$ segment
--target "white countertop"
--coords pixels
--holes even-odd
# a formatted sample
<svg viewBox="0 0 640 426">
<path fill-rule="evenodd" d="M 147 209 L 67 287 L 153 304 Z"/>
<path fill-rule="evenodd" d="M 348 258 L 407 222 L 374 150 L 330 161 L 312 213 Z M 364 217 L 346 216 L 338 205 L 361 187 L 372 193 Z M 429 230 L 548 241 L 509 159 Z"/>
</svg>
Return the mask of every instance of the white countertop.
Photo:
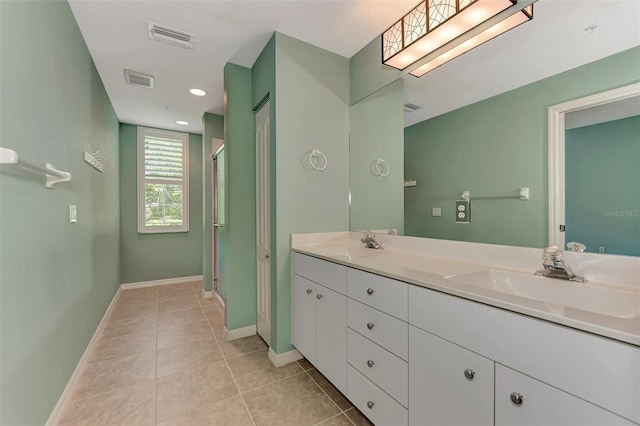
<svg viewBox="0 0 640 426">
<path fill-rule="evenodd" d="M 418 250 L 407 250 L 406 247 L 394 248 L 387 244 L 383 250 L 366 249 L 362 244 L 354 242 L 354 238 L 346 233 L 324 234 L 320 240 L 306 236 L 292 236 L 292 250 L 326 260 L 427 288 L 555 323 L 638 346 L 640 346 L 640 317 L 622 318 L 554 304 L 454 281 L 445 277 L 453 275 L 493 270 L 506 271 L 532 275 L 535 270 L 519 267 L 518 262 L 507 261 L 502 265 L 477 260 L 483 256 L 467 256 L 473 260 L 440 256 L 436 253 L 428 253 Z M 564 286 L 564 291 L 571 290 L 572 286 L 596 286 L 617 291 L 628 292 L 628 297 L 637 300 L 640 307 L 640 287 L 591 281 L 585 284 L 571 283 L 558 279 L 558 286 Z M 471 249 L 487 249 L 482 245 L 473 246 L 474 243 L 448 242 L 445 244 L 461 244 L 461 250 L 470 250 L 462 245 L 472 245 Z M 409 237 L 393 237 L 401 240 Z M 524 249 L 532 252 L 536 249 Z M 499 252 L 501 246 L 496 246 Z M 511 247 L 510 252 L 516 249 Z M 385 242 L 392 241 L 387 238 Z"/>
</svg>

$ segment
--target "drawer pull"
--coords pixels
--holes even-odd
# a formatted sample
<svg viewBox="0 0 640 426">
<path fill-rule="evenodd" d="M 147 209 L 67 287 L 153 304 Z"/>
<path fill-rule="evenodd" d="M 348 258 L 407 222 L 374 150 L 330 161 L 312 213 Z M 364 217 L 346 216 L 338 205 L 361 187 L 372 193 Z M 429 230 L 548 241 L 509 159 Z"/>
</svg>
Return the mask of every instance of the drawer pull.
<svg viewBox="0 0 640 426">
<path fill-rule="evenodd" d="M 317 296 L 316 296 L 318 300 L 322 298 L 323 296 L 321 294 L 317 294 Z"/>
<path fill-rule="evenodd" d="M 372 360 L 368 360 L 367 362 L 367 366 L 370 368 L 372 368 L 375 364 L 376 363 Z"/>
<path fill-rule="evenodd" d="M 518 406 L 522 405 L 524 399 L 522 395 L 518 393 L 514 392 L 515 393 L 511 393 L 510 398 L 512 402 L 512 403 Z"/>
<path fill-rule="evenodd" d="M 374 324 L 370 322 L 367 323 L 367 328 L 370 330 L 372 330 L 374 326 Z"/>
<path fill-rule="evenodd" d="M 371 296 L 374 292 L 374 289 L 370 288 L 368 288 L 366 292 L 367 292 L 367 294 Z"/>
<path fill-rule="evenodd" d="M 473 380 L 473 379 L 475 375 L 475 371 L 471 369 L 465 369 L 464 372 L 465 377 L 469 380 Z"/>
<path fill-rule="evenodd" d="M 372 409 L 374 406 L 375 405 L 373 401 L 368 401 L 367 403 L 367 407 L 370 409 Z"/>
<path fill-rule="evenodd" d="M 311 289 L 307 289 L 306 292 L 307 294 L 311 294 L 312 292 L 312 290 Z"/>
</svg>

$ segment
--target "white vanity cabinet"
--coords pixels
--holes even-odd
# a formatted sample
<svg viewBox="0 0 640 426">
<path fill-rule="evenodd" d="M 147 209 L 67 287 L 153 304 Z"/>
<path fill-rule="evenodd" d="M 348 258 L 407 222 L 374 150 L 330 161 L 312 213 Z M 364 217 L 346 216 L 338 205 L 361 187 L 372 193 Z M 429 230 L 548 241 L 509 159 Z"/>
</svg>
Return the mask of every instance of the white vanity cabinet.
<svg viewBox="0 0 640 426">
<path fill-rule="evenodd" d="M 427 288 L 293 252 L 293 344 L 376 425 L 439 425 L 594 425 L 640 425 L 640 348 L 635 346 Z"/>
<path fill-rule="evenodd" d="M 409 408 L 409 424 L 413 426 L 432 425 L 444 426 L 471 425 L 482 426 L 494 424 L 494 362 L 488 359 L 411 325 L 409 331 Z"/>
<path fill-rule="evenodd" d="M 292 257 L 293 265 L 292 290 L 293 310 L 292 317 L 293 345 L 326 377 L 342 392 L 346 394 L 346 295 L 346 267 L 299 254 L 294 253 Z M 306 277 L 313 278 L 319 282 L 312 281 Z"/>
</svg>

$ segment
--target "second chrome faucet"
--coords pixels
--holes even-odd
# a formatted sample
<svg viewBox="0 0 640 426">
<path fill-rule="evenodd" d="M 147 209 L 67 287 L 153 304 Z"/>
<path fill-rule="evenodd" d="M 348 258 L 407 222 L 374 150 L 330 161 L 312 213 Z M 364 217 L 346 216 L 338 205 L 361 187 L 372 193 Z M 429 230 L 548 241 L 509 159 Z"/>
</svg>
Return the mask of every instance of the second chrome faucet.
<svg viewBox="0 0 640 426">
<path fill-rule="evenodd" d="M 551 246 L 544 249 L 543 260 L 543 270 L 535 272 L 535 275 L 543 276 L 551 278 L 555 278 L 584 283 L 587 281 L 584 277 L 577 276 L 573 271 L 566 263 L 563 258 L 563 251 L 556 246 Z"/>
</svg>

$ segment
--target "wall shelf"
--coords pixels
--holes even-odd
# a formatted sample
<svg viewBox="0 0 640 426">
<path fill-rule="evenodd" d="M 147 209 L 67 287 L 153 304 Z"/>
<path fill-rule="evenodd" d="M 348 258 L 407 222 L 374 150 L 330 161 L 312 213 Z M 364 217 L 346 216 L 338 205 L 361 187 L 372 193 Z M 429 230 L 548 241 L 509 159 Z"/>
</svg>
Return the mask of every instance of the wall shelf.
<svg viewBox="0 0 640 426">
<path fill-rule="evenodd" d="M 17 152 L 11 149 L 0 147 L 0 165 L 13 165 L 25 168 L 37 173 L 45 175 L 45 183 L 46 187 L 52 189 L 57 183 L 71 181 L 72 178 L 71 173 L 56 169 L 54 165 L 50 163 L 45 163 L 45 168 L 26 161 L 20 158 Z"/>
</svg>

